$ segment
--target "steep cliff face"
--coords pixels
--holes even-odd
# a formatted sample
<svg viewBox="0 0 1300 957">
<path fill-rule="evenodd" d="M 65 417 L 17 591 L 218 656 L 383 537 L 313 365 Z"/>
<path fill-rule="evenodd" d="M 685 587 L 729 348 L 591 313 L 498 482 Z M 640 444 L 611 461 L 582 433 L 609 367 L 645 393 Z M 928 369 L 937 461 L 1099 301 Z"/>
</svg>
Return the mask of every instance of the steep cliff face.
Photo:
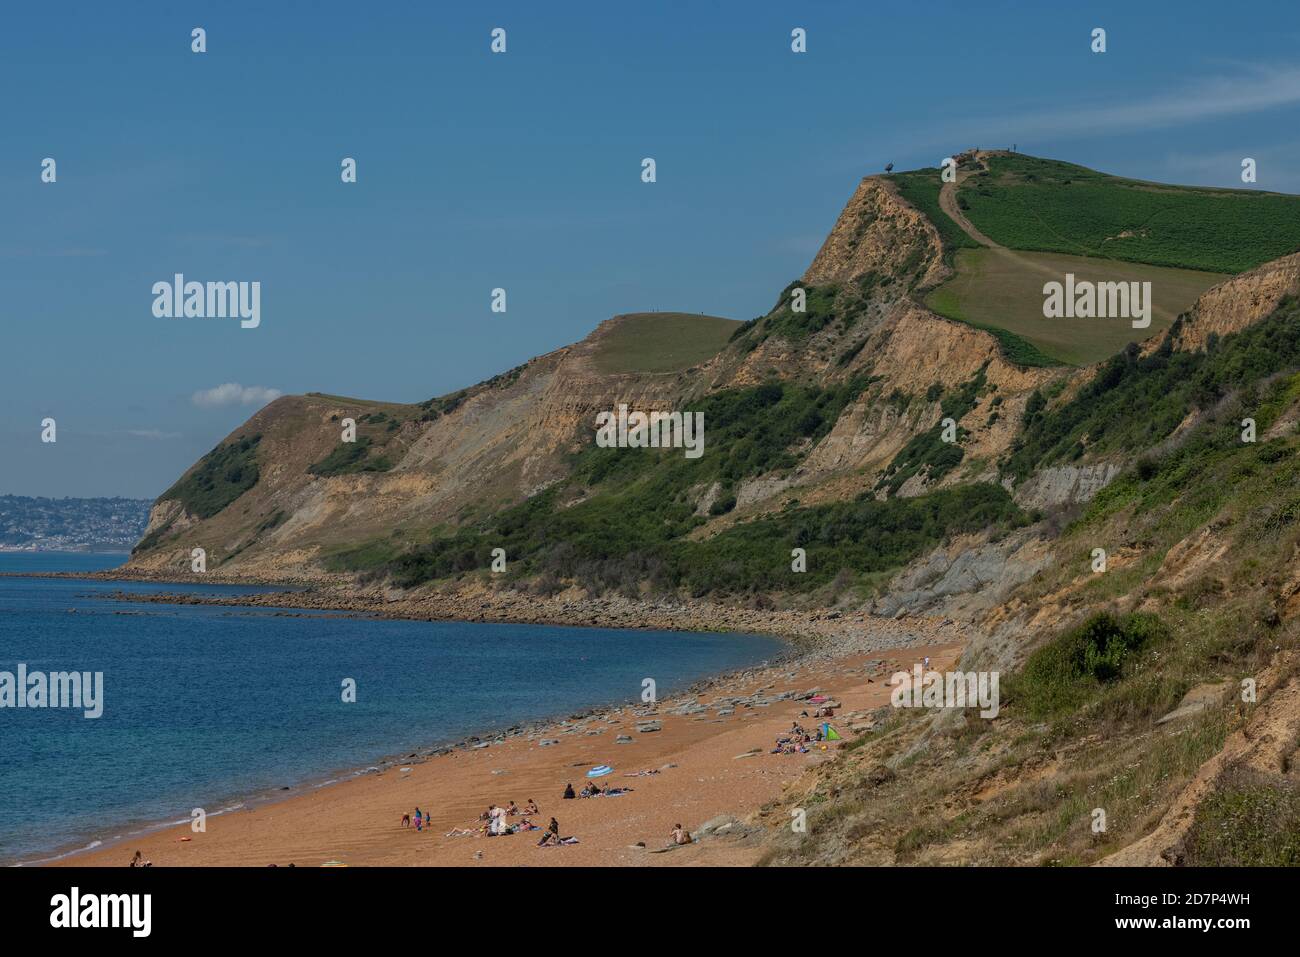
<svg viewBox="0 0 1300 957">
<path fill-rule="evenodd" d="M 1300 252 L 1270 262 L 1218 284 L 1203 294 L 1191 311 L 1175 329 L 1171 330 L 1170 339 L 1174 349 L 1184 351 L 1204 350 L 1210 335 L 1222 336 L 1238 331 L 1259 321 L 1275 309 L 1283 298 L 1300 294 Z M 1152 343 L 1147 349 L 1156 348 Z"/>
<path fill-rule="evenodd" d="M 480 510 L 500 508 L 531 495 L 566 474 L 565 457 L 589 437 L 596 413 L 623 403 L 647 411 L 678 407 L 686 373 L 606 373 L 595 366 L 605 339 L 625 317 L 608 320 L 583 342 L 534 359 L 519 369 L 432 405 L 405 405 L 313 395 L 281 397 L 257 413 L 218 446 L 258 435 L 256 459 L 260 472 L 256 484 L 214 515 L 201 519 L 168 492 L 155 504 L 149 528 L 128 567 L 159 572 L 188 570 L 192 547 L 205 548 L 209 566 L 232 575 L 318 577 L 326 573 L 320 561 L 339 548 L 385 537 L 399 543 Z M 340 450 L 343 419 L 358 421 L 360 438 L 375 432 L 372 444 L 383 449 L 383 470 L 322 474 L 312 469 Z M 383 416 L 373 429 L 365 417 Z M 202 469 L 201 461 L 178 484 Z"/>
<path fill-rule="evenodd" d="M 887 178 L 867 177 L 860 182 L 798 285 L 824 300 L 817 324 L 792 311 L 789 287 L 771 313 L 687 361 L 635 372 L 608 361 L 611 345 L 645 316 L 614 317 L 589 336 L 467 390 L 417 406 L 312 395 L 280 398 L 251 418 L 160 499 L 131 566 L 156 571 L 187 569 L 192 547 L 206 548 L 210 568 L 268 577 L 328 576 L 331 554 L 380 540 L 390 552 L 531 497 L 569 475 L 571 454 L 590 442 L 596 413 L 624 403 L 643 411 L 688 409 L 705 396 L 775 381 L 829 386 L 856 380 L 867 383 L 814 444 L 797 449 L 797 466 L 745 478 L 736 485 L 734 511 L 711 515 L 718 489 L 698 488 L 689 492 L 706 524 L 697 534 L 706 538 L 747 518 L 784 509 L 796 500 L 809 506 L 861 497 L 912 496 L 967 482 L 1010 484 L 998 467 L 1017 439 L 1030 396 L 1049 395 L 1049 405 L 1069 400 L 1094 371 L 1022 367 L 1007 359 L 997 339 L 980 329 L 940 317 L 918 303 L 919 293 L 947 275 L 941 236 L 926 216 L 903 199 Z M 1171 338 L 1175 349 L 1201 349 L 1211 333 L 1222 335 L 1256 321 L 1300 284 L 1300 253 L 1259 268 L 1209 290 Z M 1113 479 L 1121 463 L 1086 461 L 1042 470 L 1012 490 L 1026 509 L 1049 509 L 1086 501 Z M 954 395 L 969 392 L 955 414 L 961 432 L 959 465 L 945 468 L 905 461 L 921 437 L 937 432 Z M 242 453 L 240 487 L 223 487 L 233 444 L 256 439 L 255 448 Z M 352 457 L 340 442 L 341 422 L 356 419 L 368 450 Z M 904 465 L 903 480 L 883 484 Z"/>
<path fill-rule="evenodd" d="M 905 267 L 908 272 L 920 278 L 919 285 L 930 286 L 944 279 L 949 271 L 943 262 L 941 243 L 935 227 L 923 214 L 901 199 L 886 177 L 869 176 L 862 180 L 803 277 L 804 283 L 815 284 L 847 281 L 868 273 L 888 274 Z"/>
</svg>

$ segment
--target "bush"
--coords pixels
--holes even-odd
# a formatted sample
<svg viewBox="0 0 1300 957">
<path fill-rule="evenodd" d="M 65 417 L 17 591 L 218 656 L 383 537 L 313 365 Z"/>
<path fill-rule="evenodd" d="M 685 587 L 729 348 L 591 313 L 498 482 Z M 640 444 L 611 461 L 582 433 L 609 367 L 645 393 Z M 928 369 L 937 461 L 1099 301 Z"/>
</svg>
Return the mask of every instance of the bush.
<svg viewBox="0 0 1300 957">
<path fill-rule="evenodd" d="M 1126 664 L 1136 652 L 1166 637 L 1166 629 L 1155 615 L 1133 614 L 1119 617 L 1103 612 L 1092 616 L 1081 625 L 1065 632 L 1031 654 L 1020 671 L 1007 684 L 1007 700 L 1023 705 L 1031 717 L 1040 719 L 1078 708 L 1093 696 L 1102 686 L 1115 682 L 1124 674 Z"/>
</svg>

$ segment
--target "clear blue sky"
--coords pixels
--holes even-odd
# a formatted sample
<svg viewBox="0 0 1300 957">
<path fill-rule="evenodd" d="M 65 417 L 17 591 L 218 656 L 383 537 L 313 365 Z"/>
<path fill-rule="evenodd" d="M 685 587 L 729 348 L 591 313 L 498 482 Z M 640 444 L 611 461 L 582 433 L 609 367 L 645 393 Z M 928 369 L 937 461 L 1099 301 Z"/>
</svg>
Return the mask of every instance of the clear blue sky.
<svg viewBox="0 0 1300 957">
<path fill-rule="evenodd" d="M 0 34 L 0 323 L 0 493 L 153 497 L 257 407 L 257 402 L 198 405 L 194 394 L 236 382 L 256 396 L 312 390 L 410 402 L 458 389 L 583 336 L 616 312 L 668 308 L 752 319 L 805 267 L 860 177 L 892 161 L 901 169 L 932 165 L 965 146 L 1008 146 L 1139 178 L 1238 186 L 1241 156 L 1259 160 L 1259 187 L 1300 193 L 1300 15 L 1294 2 L 1112 4 L 784 2 L 602 3 L 192 2 L 10 4 Z M 245 331 L 232 321 L 155 319 L 151 286 L 179 271 L 192 279 L 261 281 L 262 327 Z M 60 425 L 57 445 L 39 442 L 39 421 L 49 414 Z M 359 183 L 340 183 L 341 157 L 358 159 Z M 508 53 L 489 54 L 489 31 L 507 29 Z M 508 313 L 489 311 L 490 289 L 508 289 Z M 790 52 L 790 30 L 808 29 L 808 54 Z M 207 29 L 208 53 L 190 53 L 190 30 Z M 1090 53 L 1090 30 L 1108 30 L 1108 52 Z M 57 159 L 58 183 L 40 183 L 40 161 Z M 658 183 L 639 181 L 644 156 L 658 161 Z"/>
</svg>

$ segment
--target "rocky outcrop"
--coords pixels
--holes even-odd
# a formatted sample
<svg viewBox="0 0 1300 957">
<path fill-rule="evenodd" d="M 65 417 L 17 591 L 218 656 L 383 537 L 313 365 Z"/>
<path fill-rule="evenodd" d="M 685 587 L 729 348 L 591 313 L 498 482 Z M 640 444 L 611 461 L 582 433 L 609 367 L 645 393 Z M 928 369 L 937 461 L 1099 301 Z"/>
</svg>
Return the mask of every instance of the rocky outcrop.
<svg viewBox="0 0 1300 957">
<path fill-rule="evenodd" d="M 900 264 L 910 264 L 911 277 L 926 287 L 942 280 L 947 274 L 938 233 L 926 217 L 899 197 L 886 178 L 871 176 L 861 181 L 803 278 L 809 284 L 844 282 L 868 273 L 897 275 Z"/>
<path fill-rule="evenodd" d="M 1269 262 L 1218 284 L 1205 292 L 1192 309 L 1169 333 L 1170 344 L 1176 351 L 1194 351 L 1204 349 L 1211 335 L 1223 336 L 1243 329 L 1263 319 L 1275 309 L 1284 297 L 1300 294 L 1300 252 Z M 1149 352 L 1158 347 L 1160 341 L 1154 338 L 1148 342 L 1145 351 Z"/>
<path fill-rule="evenodd" d="M 1089 501 L 1121 471 L 1121 467 L 1113 463 L 1100 463 L 1086 466 L 1058 466 L 1043 468 L 1016 487 L 1013 496 L 1021 507 L 1027 509 L 1047 509 L 1071 505 Z"/>
<path fill-rule="evenodd" d="M 997 605 L 1017 586 L 1028 580 L 1053 561 L 1050 544 L 1031 530 L 1026 529 L 995 542 L 978 537 L 968 536 L 939 548 L 906 569 L 891 582 L 885 595 L 873 603 L 872 614 L 890 618 L 903 611 L 910 615 L 920 613 L 968 619 Z"/>
</svg>

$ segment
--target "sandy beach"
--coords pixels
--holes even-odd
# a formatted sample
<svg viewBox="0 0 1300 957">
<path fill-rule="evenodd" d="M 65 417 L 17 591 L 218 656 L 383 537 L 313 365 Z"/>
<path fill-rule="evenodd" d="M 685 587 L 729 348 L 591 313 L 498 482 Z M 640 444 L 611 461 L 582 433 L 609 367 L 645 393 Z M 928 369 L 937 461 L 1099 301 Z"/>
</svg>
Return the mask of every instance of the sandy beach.
<svg viewBox="0 0 1300 957">
<path fill-rule="evenodd" d="M 932 667 L 943 669 L 958 661 L 964 642 L 954 631 L 955 640 L 878 651 L 822 652 L 720 681 L 703 694 L 598 712 L 577 722 L 564 721 L 481 748 L 468 747 L 286 796 L 283 800 L 209 817 L 203 834 L 179 825 L 61 859 L 59 865 L 124 866 L 138 847 L 155 866 L 277 866 L 548 865 L 751 865 L 761 856 L 761 826 L 744 821 L 794 783 L 806 769 L 828 759 L 873 722 L 872 712 L 889 704 L 888 676 L 930 655 Z M 455 829 L 478 829 L 480 814 L 491 804 L 514 800 L 521 807 L 534 798 L 541 812 L 531 819 L 543 827 L 557 817 L 562 835 L 578 837 L 580 844 L 539 848 L 540 830 L 498 837 L 453 834 Z M 816 729 L 815 706 L 800 698 L 814 689 L 840 703 L 832 723 L 844 740 L 812 745 L 809 754 L 771 754 L 776 738 L 796 721 Z M 634 789 L 620 796 L 561 800 L 567 782 L 580 791 L 588 769 L 604 763 L 615 769 L 599 783 Z M 663 854 L 672 826 L 680 822 L 691 832 L 724 814 L 743 822 Z M 432 818 L 423 831 L 401 827 L 400 819 L 418 807 Z M 639 732 L 636 725 L 653 717 L 662 729 Z M 631 743 L 615 743 L 619 735 L 631 736 Z"/>
</svg>

